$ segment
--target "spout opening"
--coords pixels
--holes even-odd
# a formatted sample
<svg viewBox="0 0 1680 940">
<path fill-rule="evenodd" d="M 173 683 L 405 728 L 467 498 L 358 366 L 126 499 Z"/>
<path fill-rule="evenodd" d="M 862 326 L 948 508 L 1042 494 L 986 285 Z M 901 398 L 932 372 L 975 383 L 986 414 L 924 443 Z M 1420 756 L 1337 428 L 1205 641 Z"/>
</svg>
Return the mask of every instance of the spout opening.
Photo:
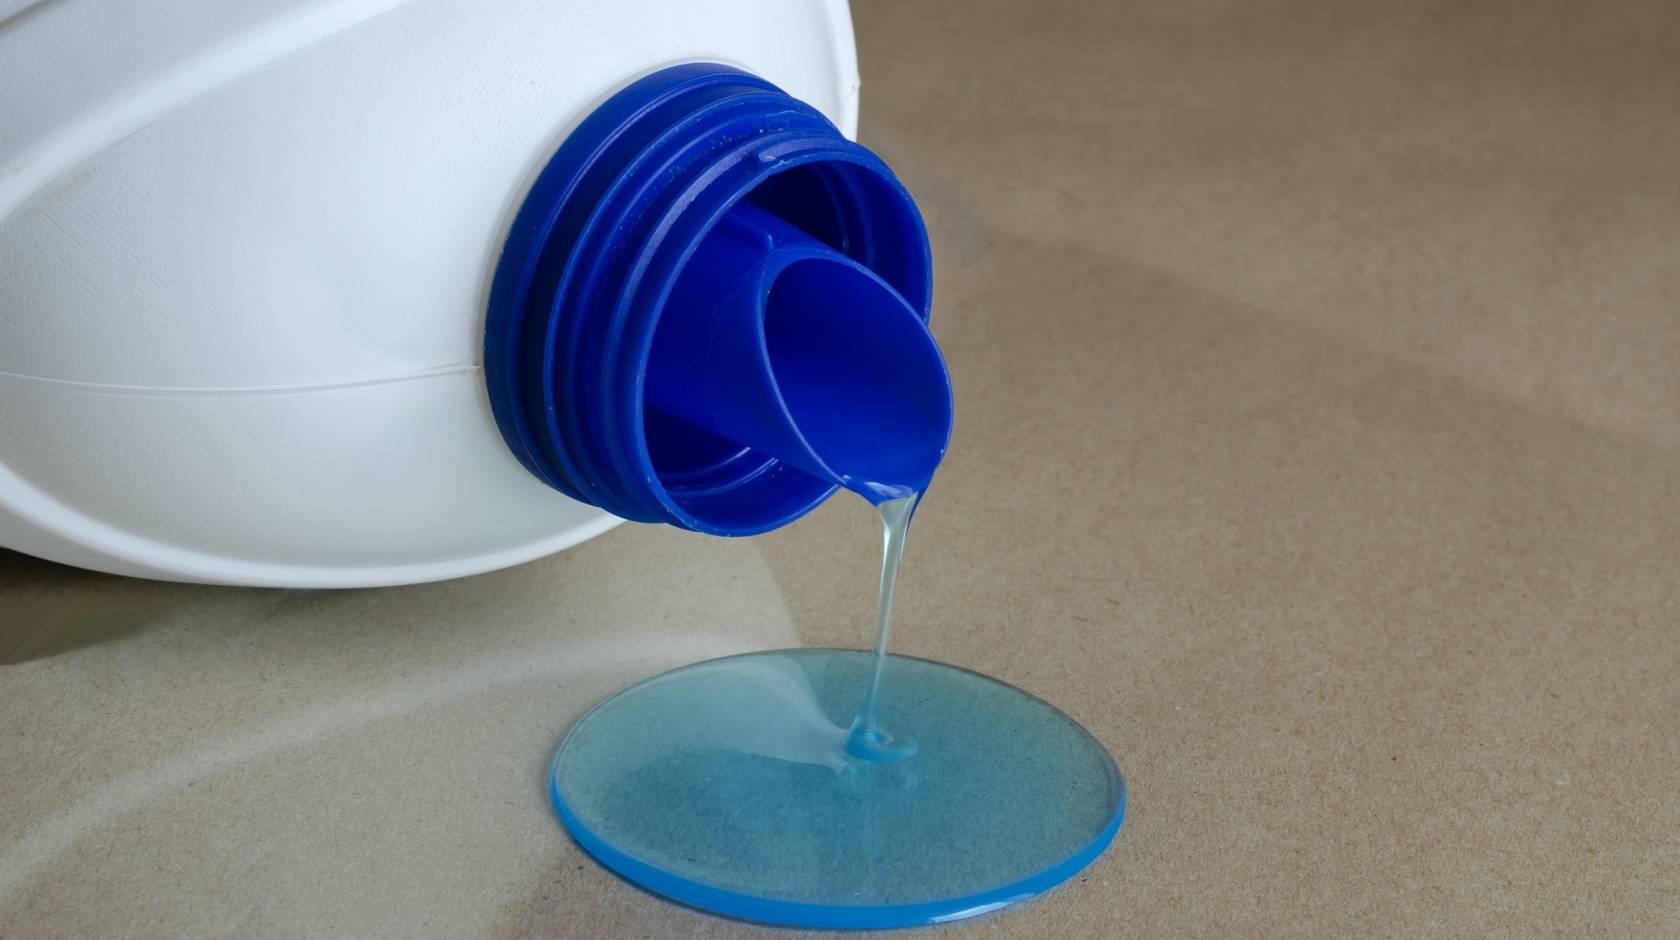
<svg viewBox="0 0 1680 940">
<path fill-rule="evenodd" d="M 877 502 L 921 490 L 932 477 L 948 442 L 952 414 L 950 386 L 941 354 L 921 317 L 888 284 L 860 266 L 835 257 L 811 256 L 792 261 L 774 275 L 763 304 L 765 354 L 779 395 L 792 423 L 812 452 L 841 484 Z"/>
<path fill-rule="evenodd" d="M 791 164 L 768 173 L 722 211 L 696 244 L 710 237 L 737 203 L 763 210 L 874 273 L 873 286 L 919 323 L 925 321 L 932 291 L 925 230 L 918 213 L 894 180 L 871 167 L 834 158 Z M 812 473 L 711 431 L 643 399 L 642 424 L 649 461 L 661 490 L 686 527 L 717 534 L 749 535 L 779 527 L 818 506 L 835 488 L 833 480 Z M 680 286 L 661 311 L 662 320 L 682 313 L 672 308 L 684 302 Z M 786 269 L 774 273 L 766 286 L 772 295 Z M 687 265 L 705 265 L 705 257 L 690 255 Z M 794 275 L 795 292 L 810 275 Z M 658 343 L 663 326 L 657 328 L 652 342 Z M 784 291 L 783 307 L 793 295 Z M 942 360 L 937 373 L 944 380 Z"/>
</svg>

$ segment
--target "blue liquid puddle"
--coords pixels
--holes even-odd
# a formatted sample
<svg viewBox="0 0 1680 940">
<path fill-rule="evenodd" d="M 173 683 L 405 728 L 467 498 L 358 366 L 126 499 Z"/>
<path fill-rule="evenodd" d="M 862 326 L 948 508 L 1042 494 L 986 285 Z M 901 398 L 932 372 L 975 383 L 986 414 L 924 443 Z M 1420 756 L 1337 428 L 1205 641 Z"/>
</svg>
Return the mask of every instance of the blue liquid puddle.
<svg viewBox="0 0 1680 940">
<path fill-rule="evenodd" d="M 860 690 L 870 681 L 876 662 L 868 651 L 806 649 L 745 654 L 684 667 L 632 686 L 600 704 L 573 727 L 551 766 L 552 797 L 567 827 L 582 846 L 610 868 L 648 889 L 693 906 L 746 920 L 812 927 L 889 927 L 935 923 L 989 911 L 1048 889 L 1075 874 L 1103 851 L 1120 826 L 1126 787 L 1111 757 L 1089 733 L 1054 707 L 1014 687 L 956 667 L 905 657 L 885 657 L 881 704 L 897 738 L 916 741 L 914 753 L 858 757 L 852 723 Z"/>
<path fill-rule="evenodd" d="M 633 685 L 597 705 L 574 725 L 554 758 L 550 775 L 552 801 L 571 835 L 604 865 L 643 887 L 689 905 L 745 920 L 819 928 L 881 928 L 939 923 L 984 913 L 1038 894 L 1070 878 L 1101 854 L 1120 828 L 1126 800 L 1124 781 L 1108 752 L 1085 729 L 1046 702 L 1008 684 L 954 666 L 887 654 L 894 594 L 908 526 L 920 495 L 914 488 L 859 490 L 880 512 L 884 538 L 874 651 L 807 649 L 752 653 L 689 665 Z"/>
</svg>

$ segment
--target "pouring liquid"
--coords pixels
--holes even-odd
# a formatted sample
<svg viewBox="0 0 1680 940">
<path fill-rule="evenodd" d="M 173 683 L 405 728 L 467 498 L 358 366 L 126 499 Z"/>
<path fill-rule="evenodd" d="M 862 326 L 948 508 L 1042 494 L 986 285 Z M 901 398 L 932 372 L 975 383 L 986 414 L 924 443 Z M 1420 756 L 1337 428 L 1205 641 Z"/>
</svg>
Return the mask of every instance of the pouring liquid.
<svg viewBox="0 0 1680 940">
<path fill-rule="evenodd" d="M 918 491 L 876 503 L 883 530 L 882 568 L 880 574 L 872 668 L 868 685 L 861 707 L 851 726 L 847 744 L 848 753 L 855 757 L 876 760 L 899 760 L 913 755 L 917 747 L 913 741 L 896 739 L 882 728 L 880 712 L 881 689 L 891 635 L 891 619 L 904 546 L 910 522 L 920 498 Z"/>
<path fill-rule="evenodd" d="M 763 923 L 822 928 L 877 928 L 937 923 L 991 911 L 1063 882 L 1095 859 L 1115 836 L 1123 814 L 1126 788 L 1113 761 L 1097 740 L 1060 711 L 1023 691 L 965 669 L 889 654 L 893 607 L 905 542 L 923 488 L 846 483 L 873 505 L 883 525 L 874 650 L 801 649 L 751 653 L 693 664 L 633 685 L 598 705 L 575 724 L 554 758 L 550 776 L 551 799 L 568 831 L 597 860 L 645 888 L 699 908 Z"/>
</svg>

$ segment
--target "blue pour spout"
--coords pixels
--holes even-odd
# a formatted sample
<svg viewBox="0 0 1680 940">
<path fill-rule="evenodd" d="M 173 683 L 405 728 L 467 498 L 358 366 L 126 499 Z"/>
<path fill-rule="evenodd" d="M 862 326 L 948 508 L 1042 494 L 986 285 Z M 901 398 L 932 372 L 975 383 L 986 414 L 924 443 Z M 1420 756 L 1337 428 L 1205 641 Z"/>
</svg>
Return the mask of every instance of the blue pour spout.
<svg viewBox="0 0 1680 940">
<path fill-rule="evenodd" d="M 918 311 L 875 273 L 764 210 L 745 202 L 732 208 L 700 245 L 678 281 L 655 336 L 647 369 L 647 404 L 877 502 L 919 492 L 929 482 L 945 450 L 952 419 L 951 390 L 940 352 Z"/>
<path fill-rule="evenodd" d="M 538 176 L 514 219 L 492 283 L 486 330 L 485 371 L 490 401 L 505 442 L 525 467 L 555 489 L 628 519 L 666 523 L 713 534 L 748 535 L 786 525 L 844 486 L 878 503 L 924 489 L 945 452 L 952 423 L 951 390 L 943 359 L 927 327 L 932 269 L 925 228 L 910 194 L 877 156 L 845 137 L 820 113 L 758 77 L 716 64 L 671 67 L 638 80 L 607 100 L 570 134 Z"/>
</svg>

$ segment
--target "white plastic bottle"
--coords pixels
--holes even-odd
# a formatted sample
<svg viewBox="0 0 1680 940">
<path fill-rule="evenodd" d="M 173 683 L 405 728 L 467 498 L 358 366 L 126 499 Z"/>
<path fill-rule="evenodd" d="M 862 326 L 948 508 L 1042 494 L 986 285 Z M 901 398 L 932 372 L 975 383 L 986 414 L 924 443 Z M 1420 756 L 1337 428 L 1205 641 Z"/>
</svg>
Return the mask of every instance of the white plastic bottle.
<svg viewBox="0 0 1680 940">
<path fill-rule="evenodd" d="M 64 563 L 142 577 L 254 585 L 351 586 L 425 581 L 494 569 L 555 551 L 609 529 L 615 517 L 561 494 L 520 465 L 502 439 L 484 389 L 485 311 L 492 273 L 522 196 L 555 148 L 590 110 L 636 77 L 682 61 L 724 62 L 766 78 L 854 134 L 857 80 L 849 16 L 843 0 L 497 0 L 33 0 L 0 0 L 0 545 Z"/>
</svg>

